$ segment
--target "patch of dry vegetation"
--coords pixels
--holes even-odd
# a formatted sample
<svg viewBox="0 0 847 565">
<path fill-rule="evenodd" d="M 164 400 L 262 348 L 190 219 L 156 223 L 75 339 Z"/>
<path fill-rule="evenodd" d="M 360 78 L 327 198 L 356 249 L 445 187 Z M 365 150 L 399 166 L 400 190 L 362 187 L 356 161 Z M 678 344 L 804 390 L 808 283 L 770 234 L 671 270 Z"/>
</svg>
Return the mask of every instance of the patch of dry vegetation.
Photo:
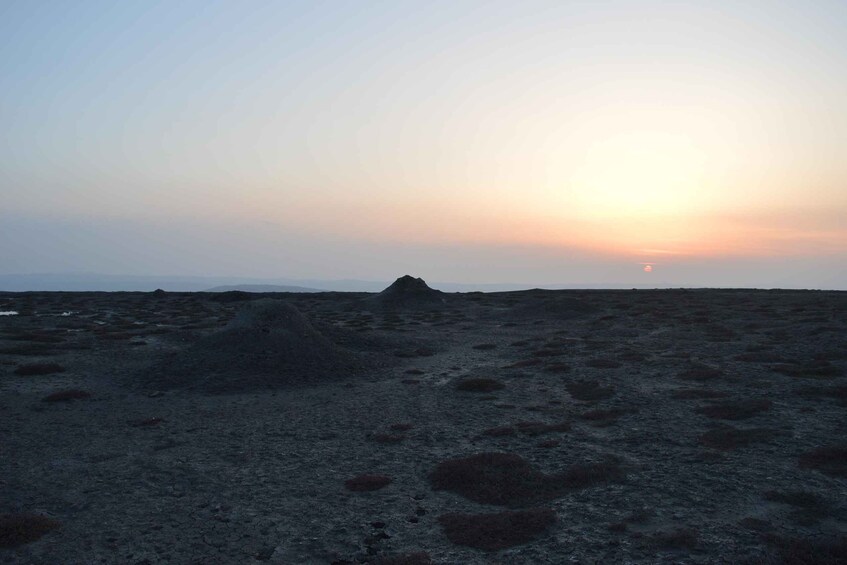
<svg viewBox="0 0 847 565">
<path fill-rule="evenodd" d="M 633 410 L 617 408 L 615 409 L 598 409 L 585 412 L 580 415 L 581 419 L 591 422 L 594 426 L 604 427 L 614 424 L 617 420 L 623 416 L 631 412 Z"/>
<path fill-rule="evenodd" d="M 841 368 L 824 359 L 819 359 L 803 363 L 788 363 L 773 366 L 773 370 L 782 374 L 798 378 L 828 379 L 844 375 L 844 372 Z"/>
<path fill-rule="evenodd" d="M 356 492 L 363 492 L 379 490 L 383 488 L 392 482 L 391 478 L 385 475 L 369 474 L 363 474 L 347 480 L 345 482 L 345 486 L 348 490 Z"/>
<path fill-rule="evenodd" d="M 572 489 L 586 488 L 593 485 L 617 480 L 623 477 L 619 462 L 611 459 L 596 463 L 573 465 L 560 473 L 547 475 L 535 469 L 525 460 L 516 454 L 498 453 L 481 453 L 468 457 L 451 459 L 441 462 L 429 476 L 430 483 L 435 490 L 448 490 L 478 503 L 508 506 L 521 506 L 531 503 L 555 499 Z"/>
<path fill-rule="evenodd" d="M 27 376 L 44 375 L 64 372 L 66 369 L 61 365 L 54 363 L 35 363 L 31 364 L 26 364 L 20 365 L 15 369 L 14 374 L 22 376 Z"/>
<path fill-rule="evenodd" d="M 525 435 L 534 436 L 555 432 L 565 432 L 570 431 L 572 425 L 568 422 L 562 422 L 554 424 L 549 424 L 542 422 L 525 421 L 514 424 L 517 431 Z"/>
<path fill-rule="evenodd" d="M 823 497 L 814 492 L 801 490 L 783 491 L 770 490 L 762 494 L 765 500 L 790 506 L 794 509 L 790 515 L 795 522 L 801 525 L 811 525 L 816 523 L 821 519 L 830 515 L 832 510 L 828 501 Z"/>
<path fill-rule="evenodd" d="M 576 381 L 565 384 L 565 387 L 569 394 L 575 399 L 583 401 L 595 401 L 607 399 L 611 397 L 615 394 L 614 388 L 601 386 L 598 381 Z"/>
<path fill-rule="evenodd" d="M 713 419 L 734 420 L 739 420 L 748 419 L 762 412 L 770 410 L 772 403 L 770 400 L 762 399 L 745 399 L 737 401 L 719 403 L 697 408 L 697 412 Z"/>
<path fill-rule="evenodd" d="M 781 565 L 838 565 L 847 563 L 847 537 L 790 538 L 771 536 L 770 541 L 776 548 L 777 555 L 781 561 Z"/>
<path fill-rule="evenodd" d="M 717 379 L 723 376 L 723 372 L 715 368 L 703 365 L 700 365 L 689 368 L 678 375 L 679 379 L 692 381 L 703 382 Z"/>
<path fill-rule="evenodd" d="M 697 546 L 699 534 L 697 530 L 693 528 L 681 528 L 670 531 L 655 533 L 647 537 L 647 544 L 656 549 L 693 549 Z"/>
<path fill-rule="evenodd" d="M 452 513 L 443 515 L 438 518 L 445 534 L 452 543 L 488 551 L 496 551 L 524 544 L 532 541 L 549 529 L 556 520 L 554 511 L 545 507 L 527 510 L 502 512 L 490 514 L 468 514 Z"/>
<path fill-rule="evenodd" d="M 591 359 L 585 362 L 587 367 L 605 369 L 609 369 L 618 368 L 622 366 L 621 362 L 613 359 L 603 358 L 597 358 L 595 359 Z"/>
<path fill-rule="evenodd" d="M 91 393 L 78 389 L 68 389 L 55 392 L 43 398 L 42 401 L 47 402 L 64 402 L 73 400 L 86 399 L 91 397 Z"/>
<path fill-rule="evenodd" d="M 371 562 L 374 565 L 431 565 L 432 561 L 430 555 L 425 552 L 415 552 L 413 553 L 397 554 L 382 556 L 377 558 Z"/>
<path fill-rule="evenodd" d="M 801 468 L 813 469 L 830 476 L 837 477 L 847 477 L 847 446 L 841 445 L 837 446 L 822 447 L 808 452 L 802 455 L 799 460 L 799 464 Z"/>
<path fill-rule="evenodd" d="M 728 397 L 730 393 L 708 389 L 695 389 L 687 388 L 685 389 L 680 389 L 674 390 L 672 394 L 673 398 L 687 400 L 711 399 Z"/>
<path fill-rule="evenodd" d="M 58 521 L 43 515 L 32 513 L 12 513 L 10 514 L 0 514 L 0 548 L 15 548 L 36 541 L 49 532 L 62 526 Z"/>
<path fill-rule="evenodd" d="M 780 433 L 775 430 L 764 428 L 740 429 L 730 426 L 722 426 L 705 432 L 700 438 L 700 443 L 707 447 L 724 451 L 727 451 L 748 446 L 755 443 L 766 442 L 780 435 Z"/>
<path fill-rule="evenodd" d="M 458 382 L 455 387 L 457 391 L 484 393 L 505 389 L 505 385 L 501 382 L 495 379 L 487 378 L 466 378 Z"/>
</svg>

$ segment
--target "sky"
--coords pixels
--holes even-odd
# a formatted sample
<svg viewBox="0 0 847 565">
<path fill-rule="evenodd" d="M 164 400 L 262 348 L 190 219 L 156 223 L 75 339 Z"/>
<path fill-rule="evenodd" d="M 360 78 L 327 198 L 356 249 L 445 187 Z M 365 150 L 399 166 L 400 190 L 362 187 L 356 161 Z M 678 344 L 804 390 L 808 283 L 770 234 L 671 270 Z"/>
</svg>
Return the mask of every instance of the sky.
<svg viewBox="0 0 847 565">
<path fill-rule="evenodd" d="M 659 286 L 731 286 L 847 289 L 847 3 L 841 1 L 469 1 L 137 2 L 5 1 L 0 9 L 0 274 L 61 272 L 389 280 L 406 273 L 434 280 L 468 283 L 573 284 L 652 284 Z"/>
</svg>

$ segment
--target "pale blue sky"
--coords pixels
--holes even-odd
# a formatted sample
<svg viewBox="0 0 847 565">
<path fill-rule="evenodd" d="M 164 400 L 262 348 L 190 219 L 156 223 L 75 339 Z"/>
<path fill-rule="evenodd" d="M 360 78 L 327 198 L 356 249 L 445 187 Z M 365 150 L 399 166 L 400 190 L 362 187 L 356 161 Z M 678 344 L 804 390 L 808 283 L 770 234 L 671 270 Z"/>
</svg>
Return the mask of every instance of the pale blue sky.
<svg viewBox="0 0 847 565">
<path fill-rule="evenodd" d="M 847 161 L 843 157 L 847 115 L 847 2 L 657 2 L 5 2 L 0 4 L 0 197 L 0 273 L 75 270 L 126 273 L 389 279 L 403 269 L 442 281 L 539 283 L 661 281 L 677 284 L 773 286 L 773 280 L 792 281 L 791 286 L 847 286 Z M 639 270 L 645 261 L 657 264 L 651 275 Z M 747 273 L 741 265 L 761 265 Z"/>
</svg>

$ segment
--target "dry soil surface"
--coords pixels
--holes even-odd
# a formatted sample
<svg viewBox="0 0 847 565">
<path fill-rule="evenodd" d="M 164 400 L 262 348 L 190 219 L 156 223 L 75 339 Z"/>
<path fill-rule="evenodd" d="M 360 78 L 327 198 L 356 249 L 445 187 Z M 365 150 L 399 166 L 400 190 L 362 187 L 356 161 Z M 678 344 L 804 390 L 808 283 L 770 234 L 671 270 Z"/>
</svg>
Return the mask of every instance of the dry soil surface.
<svg viewBox="0 0 847 565">
<path fill-rule="evenodd" d="M 381 302 L 377 294 L 263 294 L 259 307 L 283 314 L 243 318 L 260 296 L 238 293 L 0 293 L 0 311 L 18 311 L 0 318 L 0 528 L 0 563 L 81 564 L 435 563 L 440 564 L 679 563 L 835 563 L 847 555 L 847 294 L 834 292 L 719 290 L 541 291 L 454 294 Z M 332 354 L 316 359 L 315 344 L 326 344 Z"/>
</svg>

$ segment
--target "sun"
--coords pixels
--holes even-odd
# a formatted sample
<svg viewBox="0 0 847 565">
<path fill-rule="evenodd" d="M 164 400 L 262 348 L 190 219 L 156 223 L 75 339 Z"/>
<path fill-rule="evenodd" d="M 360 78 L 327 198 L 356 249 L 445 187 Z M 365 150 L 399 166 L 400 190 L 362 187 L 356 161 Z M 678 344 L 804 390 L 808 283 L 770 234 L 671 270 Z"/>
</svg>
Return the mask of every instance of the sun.
<svg viewBox="0 0 847 565">
<path fill-rule="evenodd" d="M 632 131 L 610 137 L 588 148 L 584 159 L 571 179 L 579 209 L 583 215 L 598 217 L 615 216 L 646 217 L 684 212 L 696 206 L 701 187 L 704 167 L 704 155 L 686 136 L 647 131 Z"/>
<path fill-rule="evenodd" d="M 649 264 L 647 264 L 643 266 L 643 271 L 647 273 L 651 273 L 653 270 L 653 266 Z"/>
</svg>

